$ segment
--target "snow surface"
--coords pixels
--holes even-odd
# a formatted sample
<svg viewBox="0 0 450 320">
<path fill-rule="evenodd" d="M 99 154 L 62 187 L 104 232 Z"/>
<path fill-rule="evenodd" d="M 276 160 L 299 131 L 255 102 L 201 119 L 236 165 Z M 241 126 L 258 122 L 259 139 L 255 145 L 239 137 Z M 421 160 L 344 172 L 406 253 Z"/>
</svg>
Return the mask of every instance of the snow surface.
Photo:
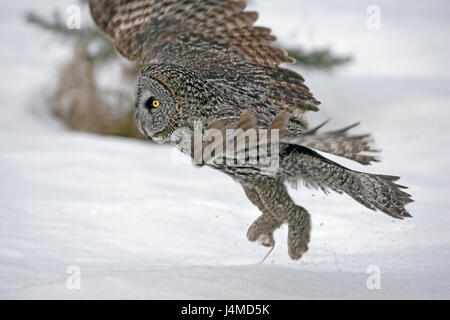
<svg viewBox="0 0 450 320">
<path fill-rule="evenodd" d="M 171 149 L 125 139 L 111 138 L 50 129 L 37 132 L 1 133 L 0 173 L 3 181 L 0 191 L 1 212 L 0 253 L 0 298 L 248 298 L 284 299 L 311 298 L 448 298 L 448 267 L 450 251 L 446 212 L 431 208 L 430 212 L 420 212 L 421 204 L 410 206 L 415 219 L 407 221 L 397 221 L 381 214 L 371 213 L 345 197 L 332 196 L 327 198 L 320 194 L 302 190 L 293 193 L 295 199 L 311 211 L 313 218 L 313 232 L 310 250 L 299 263 L 289 261 L 285 244 L 286 229 L 277 232 L 277 248 L 265 264 L 258 263 L 267 250 L 245 240 L 245 231 L 259 213 L 246 199 L 240 187 L 227 177 L 208 169 L 198 169 L 182 164 Z M 369 291 L 366 286 L 368 265 L 378 265 L 382 271 L 382 290 Z M 82 275 L 81 290 L 68 290 L 66 268 L 71 265 L 80 266 Z M 419 185 L 409 178 L 408 184 L 416 191 Z"/>
<path fill-rule="evenodd" d="M 367 168 L 335 157 L 330 158 L 355 169 L 402 176 L 401 183 L 409 186 L 415 202 L 407 207 L 415 218 L 399 221 L 364 208 L 348 197 L 302 189 L 291 191 L 292 197 L 312 213 L 313 229 L 310 250 L 298 263 L 289 260 L 286 243 L 287 231 L 285 226 L 276 233 L 277 247 L 264 265 L 259 262 L 268 249 L 247 241 L 245 234 L 249 225 L 260 214 L 247 199 L 239 186 L 226 176 L 207 168 L 197 169 L 186 163 L 184 156 L 169 148 L 134 140 L 100 136 L 68 131 L 49 117 L 41 100 L 44 80 L 53 75 L 52 63 L 40 56 L 17 55 L 16 52 L 38 52 L 35 46 L 41 37 L 29 37 L 36 43 L 26 50 L 2 48 L 4 74 L 21 81 L 7 81 L 2 76 L 0 117 L 0 299 L 45 299 L 198 299 L 386 299 L 450 298 L 450 208 L 449 164 L 450 80 L 446 78 L 403 77 L 383 75 L 330 75 L 303 72 L 308 84 L 323 103 L 321 113 L 309 115 L 313 123 L 329 117 L 333 119 L 332 128 L 362 119 L 361 132 L 373 132 L 379 147 L 383 149 L 383 162 Z M 81 290 L 69 290 L 67 267 L 75 265 L 81 268 Z M 368 267 L 374 265 L 381 269 L 381 290 L 367 289 Z M 63 61 L 64 50 L 59 48 L 48 54 Z M 12 28 L 24 35 L 22 24 Z"/>
</svg>

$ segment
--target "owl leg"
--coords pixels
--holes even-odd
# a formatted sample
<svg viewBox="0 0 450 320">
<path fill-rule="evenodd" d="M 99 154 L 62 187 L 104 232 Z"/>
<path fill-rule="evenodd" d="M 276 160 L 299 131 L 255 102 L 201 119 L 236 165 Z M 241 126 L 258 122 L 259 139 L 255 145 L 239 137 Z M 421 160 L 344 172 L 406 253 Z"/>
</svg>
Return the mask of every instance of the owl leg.
<svg viewBox="0 0 450 320">
<path fill-rule="evenodd" d="M 292 218 L 288 220 L 288 248 L 290 257 L 294 260 L 300 259 L 303 254 L 308 250 L 308 244 L 310 240 L 311 225 L 309 213 L 303 208 L 294 204 L 292 211 Z"/>
<path fill-rule="evenodd" d="M 303 208 L 295 204 L 289 195 L 285 186 L 282 182 L 271 179 L 267 179 L 251 186 L 258 197 L 250 192 L 246 192 L 249 198 L 264 214 L 249 228 L 249 240 L 259 236 L 259 232 L 264 231 L 266 235 L 270 230 L 270 235 L 273 240 L 273 231 L 279 227 L 284 222 L 288 222 L 288 246 L 289 254 L 292 259 L 297 260 L 308 250 L 308 244 L 310 240 L 311 224 L 309 213 Z"/>
<path fill-rule="evenodd" d="M 273 247 L 275 243 L 273 236 L 273 231 L 280 227 L 283 221 L 277 220 L 266 208 L 263 204 L 257 191 L 254 185 L 248 184 L 242 184 L 242 185 L 246 194 L 248 198 L 262 213 L 262 215 L 252 223 L 247 233 L 248 240 L 252 242 L 257 241 L 261 244 L 268 247 Z"/>
</svg>

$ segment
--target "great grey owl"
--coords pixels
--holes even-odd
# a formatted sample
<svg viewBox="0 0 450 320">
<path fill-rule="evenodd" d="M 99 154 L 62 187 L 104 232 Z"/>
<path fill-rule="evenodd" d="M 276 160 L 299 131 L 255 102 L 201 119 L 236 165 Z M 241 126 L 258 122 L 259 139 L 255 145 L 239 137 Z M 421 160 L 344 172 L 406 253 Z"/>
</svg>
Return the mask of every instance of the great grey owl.
<svg viewBox="0 0 450 320">
<path fill-rule="evenodd" d="M 151 140 L 162 143 L 171 142 L 195 158 L 196 129 L 203 135 L 200 140 L 203 147 L 208 147 L 213 141 L 225 143 L 232 139 L 227 136 L 228 129 L 241 129 L 241 136 L 251 129 L 269 129 L 267 147 L 257 142 L 256 147 L 244 144 L 244 160 L 250 160 L 250 149 L 267 152 L 255 155 L 257 160 L 277 155 L 278 161 L 275 171 L 263 171 L 268 161 L 211 161 L 204 163 L 225 173 L 241 184 L 248 198 L 263 213 L 248 229 L 248 239 L 274 248 L 273 232 L 284 223 L 288 223 L 288 249 L 291 259 L 299 259 L 308 249 L 311 227 L 310 216 L 304 208 L 295 204 L 288 193 L 285 184 L 300 181 L 307 186 L 347 194 L 369 209 L 382 211 L 395 218 L 411 217 L 404 206 L 413 200 L 402 189 L 406 188 L 396 184 L 398 177 L 365 173 L 351 170 L 328 159 L 315 151 L 321 151 L 350 159 L 365 165 L 377 160 L 373 152 L 370 135 L 353 135 L 348 132 L 355 125 L 335 131 L 322 132 L 323 125 L 310 129 L 304 118 L 305 111 L 318 111 L 319 103 L 305 85 L 302 76 L 279 65 L 294 62 L 283 50 L 271 46 L 275 39 L 268 28 L 253 26 L 258 16 L 256 12 L 245 11 L 246 3 L 242 1 L 210 0 L 90 0 L 90 10 L 95 21 L 111 40 L 119 54 L 143 66 L 137 78 L 136 122 L 140 131 Z M 225 133 L 223 140 L 208 138 L 208 131 L 212 129 Z M 217 159 L 226 159 L 226 151 L 210 153 Z M 276 132 L 277 139 L 278 149 L 271 148 Z"/>
</svg>

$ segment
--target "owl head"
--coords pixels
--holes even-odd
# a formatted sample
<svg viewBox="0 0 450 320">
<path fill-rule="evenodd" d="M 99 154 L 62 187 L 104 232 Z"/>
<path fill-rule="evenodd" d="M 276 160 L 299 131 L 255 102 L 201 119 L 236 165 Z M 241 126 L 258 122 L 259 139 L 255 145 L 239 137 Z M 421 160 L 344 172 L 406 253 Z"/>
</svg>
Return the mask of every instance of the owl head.
<svg viewBox="0 0 450 320">
<path fill-rule="evenodd" d="M 194 119 L 206 119 L 212 108 L 217 108 L 220 103 L 220 98 L 215 88 L 205 81 L 198 75 L 187 69 L 179 66 L 173 65 L 156 64 L 143 68 L 138 75 L 137 88 L 135 117 L 137 127 L 143 135 L 157 143 L 164 143 L 169 141 L 172 135 L 176 130 L 186 126 L 191 127 Z"/>
<path fill-rule="evenodd" d="M 170 84 L 164 81 L 164 77 L 158 77 L 158 72 L 147 67 L 140 72 L 137 83 L 136 106 L 135 114 L 136 124 L 141 134 L 154 141 L 159 143 L 163 143 L 167 141 L 172 133 L 176 130 L 177 120 L 177 112 L 179 109 L 179 104 L 176 99 L 174 91 L 171 89 Z"/>
</svg>

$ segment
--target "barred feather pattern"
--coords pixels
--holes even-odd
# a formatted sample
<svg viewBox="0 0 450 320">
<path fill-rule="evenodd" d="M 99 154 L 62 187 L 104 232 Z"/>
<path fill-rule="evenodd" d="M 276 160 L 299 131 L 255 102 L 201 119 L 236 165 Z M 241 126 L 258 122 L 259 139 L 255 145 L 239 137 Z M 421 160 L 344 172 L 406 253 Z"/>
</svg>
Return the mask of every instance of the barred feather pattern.
<svg viewBox="0 0 450 320">
<path fill-rule="evenodd" d="M 249 241 L 255 241 L 262 235 L 268 237 L 271 246 L 275 246 L 275 242 L 272 233 L 284 223 L 288 223 L 288 253 L 292 260 L 299 260 L 307 250 L 310 239 L 311 227 L 311 221 L 309 213 L 303 208 L 295 204 L 289 195 L 282 181 L 268 178 L 259 180 L 255 183 L 251 183 L 241 182 L 245 192 L 250 201 L 263 213 L 257 220 L 255 220 L 248 230 L 247 235 Z"/>
<path fill-rule="evenodd" d="M 325 122 L 320 125 L 300 135 L 290 136 L 284 137 L 282 140 L 284 143 L 308 147 L 320 151 L 326 152 L 352 160 L 364 165 L 368 165 L 374 162 L 380 162 L 380 158 L 375 154 L 381 151 L 372 148 L 373 140 L 370 134 L 354 135 L 350 135 L 349 131 L 359 125 L 359 123 L 334 131 L 322 132 L 319 130 L 328 122 Z"/>
<path fill-rule="evenodd" d="M 270 29 L 253 25 L 258 17 L 258 13 L 245 11 L 246 3 L 242 1 L 209 0 L 90 0 L 90 9 L 96 23 L 112 40 L 117 50 L 128 59 L 143 64 L 155 63 L 174 64 L 186 67 L 227 90 L 239 102 L 246 102 L 246 107 L 264 105 L 274 117 L 282 109 L 293 115 L 293 121 L 304 125 L 303 114 L 307 111 L 318 111 L 319 103 L 305 85 L 303 77 L 294 72 L 280 67 L 280 63 L 292 63 L 296 61 L 284 51 L 271 45 L 276 38 L 271 34 Z"/>
<path fill-rule="evenodd" d="M 332 161 L 305 147 L 290 145 L 285 151 L 281 166 L 283 171 L 282 176 L 288 181 L 295 184 L 300 180 L 308 187 L 319 188 L 325 192 L 332 190 L 338 193 L 345 193 L 366 207 L 372 210 L 379 210 L 395 218 L 400 219 L 411 217 L 404 206 L 413 201 L 408 193 L 402 190 L 407 188 L 395 183 L 399 177 L 366 173 L 351 170 Z"/>
<path fill-rule="evenodd" d="M 295 61 L 286 52 L 272 45 L 275 39 L 268 28 L 253 25 L 259 16 L 256 12 L 245 11 L 245 1 L 215 0 L 89 0 L 92 16 L 97 24 L 109 37 L 121 55 L 144 66 L 138 76 L 136 104 L 136 119 L 140 131 L 155 142 L 166 142 L 181 132 L 191 138 L 183 142 L 182 151 L 195 157 L 193 130 L 196 119 L 203 122 L 202 130 L 214 128 L 223 132 L 227 129 L 249 130 L 263 128 L 280 130 L 279 165 L 273 175 L 262 174 L 263 164 L 238 163 L 206 164 L 228 175 L 241 184 L 249 200 L 263 213 L 250 227 L 247 234 L 249 241 L 265 239 L 261 244 L 274 246 L 273 232 L 284 223 L 288 224 L 288 248 L 291 259 L 299 259 L 308 249 L 311 227 L 309 212 L 294 203 L 286 190 L 285 182 L 295 183 L 302 182 L 307 186 L 347 194 L 369 209 L 382 211 L 392 217 L 400 219 L 411 216 L 404 207 L 413 200 L 396 182 L 398 177 L 365 173 L 348 169 L 320 155 L 313 150 L 326 152 L 353 160 L 365 165 L 378 160 L 370 135 L 357 135 L 349 133 L 356 125 L 333 131 L 322 131 L 323 124 L 310 130 L 304 116 L 307 111 L 317 112 L 319 104 L 300 75 L 279 65 Z M 159 98 L 159 107 L 155 110 L 147 103 L 152 98 Z M 267 150 L 266 156 L 270 154 L 273 150 Z"/>
<path fill-rule="evenodd" d="M 403 191 L 406 187 L 395 183 L 400 177 L 365 173 L 351 170 L 332 161 L 305 146 L 288 143 L 283 136 L 280 141 L 280 169 L 274 178 L 282 182 L 287 181 L 295 186 L 299 180 L 307 187 L 321 189 L 326 193 L 330 190 L 340 193 L 345 193 L 366 207 L 372 210 L 379 210 L 395 218 L 401 219 L 411 217 L 405 207 L 412 200 L 409 194 Z M 259 169 L 256 165 L 230 166 L 223 164 L 212 166 L 222 171 L 237 179 L 242 184 L 248 183 L 257 184 L 261 181 L 267 181 L 266 177 L 257 178 Z M 258 129 L 257 118 L 247 109 L 235 124 L 235 128 L 244 130 Z M 286 113 L 281 112 L 273 121 L 269 129 L 277 129 L 283 131 L 289 125 Z M 225 124 L 217 120 L 210 126 L 225 131 Z M 353 125 L 340 130 L 329 132 L 330 135 L 338 135 L 347 132 Z M 260 197 L 266 197 L 270 188 L 266 188 Z M 309 132 L 313 134 L 320 130 L 318 126 Z M 270 153 L 270 145 L 267 145 L 267 154 Z M 365 148 L 358 148 L 354 150 L 361 150 Z"/>
</svg>

